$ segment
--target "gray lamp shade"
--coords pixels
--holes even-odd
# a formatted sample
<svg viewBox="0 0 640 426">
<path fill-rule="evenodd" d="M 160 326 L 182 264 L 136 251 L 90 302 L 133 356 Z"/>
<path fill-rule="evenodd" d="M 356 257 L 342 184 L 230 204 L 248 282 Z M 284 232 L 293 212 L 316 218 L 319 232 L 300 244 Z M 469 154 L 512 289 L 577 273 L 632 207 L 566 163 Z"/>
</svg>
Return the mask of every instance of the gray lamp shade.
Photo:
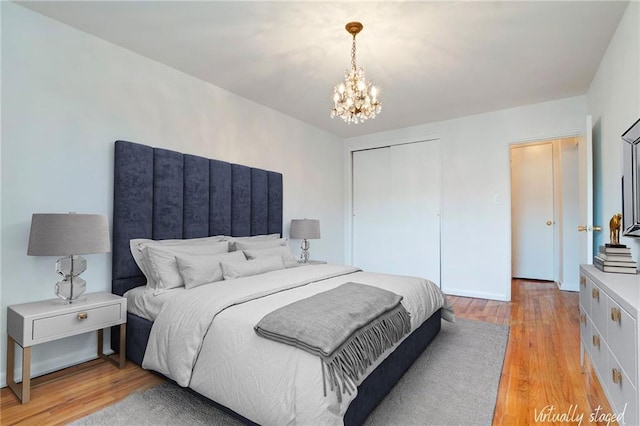
<svg viewBox="0 0 640 426">
<path fill-rule="evenodd" d="M 106 215 L 69 213 L 67 214 L 33 214 L 32 218 L 28 249 L 27 254 L 33 256 L 64 256 L 110 252 L 110 240 L 108 219 Z"/>
<path fill-rule="evenodd" d="M 320 239 L 320 229 L 319 220 L 311 219 L 292 219 L 290 227 L 290 239 Z"/>
</svg>

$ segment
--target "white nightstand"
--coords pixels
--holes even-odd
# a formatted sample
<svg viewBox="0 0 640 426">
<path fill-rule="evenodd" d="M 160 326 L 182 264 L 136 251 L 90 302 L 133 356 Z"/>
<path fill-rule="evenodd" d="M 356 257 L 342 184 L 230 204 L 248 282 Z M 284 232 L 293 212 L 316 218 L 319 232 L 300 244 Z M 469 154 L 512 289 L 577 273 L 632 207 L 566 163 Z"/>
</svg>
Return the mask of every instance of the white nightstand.
<svg viewBox="0 0 640 426">
<path fill-rule="evenodd" d="M 97 330 L 98 334 L 97 351 L 99 357 L 114 362 L 120 368 L 125 368 L 125 347 L 127 310 L 125 298 L 107 292 L 87 293 L 85 298 L 70 304 L 58 299 L 9 306 L 7 314 L 7 368 L 6 372 L 7 384 L 24 404 L 30 400 L 30 387 L 31 347 L 38 344 Z M 120 325 L 120 354 L 117 362 L 103 354 L 103 329 L 116 325 Z M 15 353 L 15 342 L 23 348 L 22 365 L 22 383 L 16 384 L 14 377 Z"/>
</svg>

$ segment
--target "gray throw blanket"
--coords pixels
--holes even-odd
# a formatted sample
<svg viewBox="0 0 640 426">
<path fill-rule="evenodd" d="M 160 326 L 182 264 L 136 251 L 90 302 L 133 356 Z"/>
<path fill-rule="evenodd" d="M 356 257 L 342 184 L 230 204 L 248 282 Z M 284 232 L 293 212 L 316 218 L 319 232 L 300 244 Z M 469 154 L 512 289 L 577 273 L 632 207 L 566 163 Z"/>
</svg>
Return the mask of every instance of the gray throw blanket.
<svg viewBox="0 0 640 426">
<path fill-rule="evenodd" d="M 257 334 L 263 337 L 299 348 L 320 357 L 323 375 L 324 393 L 326 397 L 326 382 L 329 382 L 331 390 L 335 390 L 340 402 L 343 392 L 351 393 L 357 381 L 367 368 L 385 351 L 390 348 L 411 330 L 410 315 L 401 304 L 402 296 L 386 290 L 363 284 L 350 282 L 332 289 L 281 307 L 262 318 L 254 328 Z"/>
</svg>

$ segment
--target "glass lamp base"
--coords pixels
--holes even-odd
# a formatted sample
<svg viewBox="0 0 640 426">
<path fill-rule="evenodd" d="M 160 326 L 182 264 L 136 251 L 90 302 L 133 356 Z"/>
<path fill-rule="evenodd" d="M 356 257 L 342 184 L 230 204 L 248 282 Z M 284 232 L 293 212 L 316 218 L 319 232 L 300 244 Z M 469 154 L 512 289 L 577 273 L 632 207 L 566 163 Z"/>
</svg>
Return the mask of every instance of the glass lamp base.
<svg viewBox="0 0 640 426">
<path fill-rule="evenodd" d="M 66 277 L 65 279 L 57 283 L 55 287 L 55 292 L 56 296 L 70 303 L 77 300 L 86 290 L 86 281 L 79 277 Z"/>
<path fill-rule="evenodd" d="M 55 289 L 56 296 L 70 303 L 78 299 L 86 290 L 86 281 L 79 277 L 79 275 L 86 270 L 86 260 L 84 257 L 77 255 L 73 255 L 58 259 L 56 263 L 56 272 L 60 275 L 64 277 L 64 279 L 56 284 Z"/>
<path fill-rule="evenodd" d="M 301 246 L 301 262 L 304 263 L 308 263 L 309 259 L 309 255 L 310 243 L 307 239 L 303 239 Z"/>
</svg>

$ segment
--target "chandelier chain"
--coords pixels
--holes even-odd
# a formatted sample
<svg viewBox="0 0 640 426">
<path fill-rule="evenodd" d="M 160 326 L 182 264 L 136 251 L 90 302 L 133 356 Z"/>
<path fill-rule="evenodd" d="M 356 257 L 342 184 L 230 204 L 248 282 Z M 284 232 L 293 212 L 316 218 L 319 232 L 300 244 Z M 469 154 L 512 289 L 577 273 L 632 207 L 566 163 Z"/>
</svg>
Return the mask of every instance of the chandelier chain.
<svg viewBox="0 0 640 426">
<path fill-rule="evenodd" d="M 356 63 L 356 36 L 354 33 L 353 37 L 351 53 L 351 66 L 352 70 L 356 71 L 357 68 Z"/>
</svg>

